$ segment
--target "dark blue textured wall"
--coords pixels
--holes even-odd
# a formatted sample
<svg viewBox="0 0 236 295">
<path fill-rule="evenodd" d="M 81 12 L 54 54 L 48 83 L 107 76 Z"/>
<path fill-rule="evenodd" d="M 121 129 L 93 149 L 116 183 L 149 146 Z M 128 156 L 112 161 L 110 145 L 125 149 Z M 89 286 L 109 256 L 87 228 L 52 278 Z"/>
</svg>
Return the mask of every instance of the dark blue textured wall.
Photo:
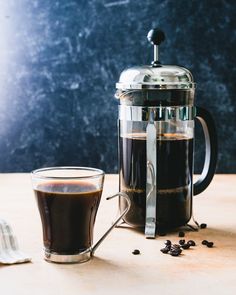
<svg viewBox="0 0 236 295">
<path fill-rule="evenodd" d="M 167 40 L 161 47 L 161 59 L 163 63 L 183 65 L 191 70 L 198 85 L 196 98 L 197 104 L 205 107 L 213 113 L 218 130 L 220 146 L 218 172 L 236 172 L 236 96 L 236 2 L 227 0 L 148 0 L 144 1 L 132 0 L 65 0 L 9 0 L 0 2 L 0 172 L 27 171 L 43 166 L 62 165 L 82 165 L 99 167 L 111 172 L 117 170 L 117 132 L 116 127 L 117 103 L 113 97 L 115 90 L 115 83 L 123 69 L 132 65 L 149 63 L 152 59 L 152 47 L 147 43 L 146 34 L 151 27 L 159 26 L 165 31 Z M 204 148 L 202 142 L 197 140 L 196 159 L 196 167 L 199 171 Z"/>
</svg>

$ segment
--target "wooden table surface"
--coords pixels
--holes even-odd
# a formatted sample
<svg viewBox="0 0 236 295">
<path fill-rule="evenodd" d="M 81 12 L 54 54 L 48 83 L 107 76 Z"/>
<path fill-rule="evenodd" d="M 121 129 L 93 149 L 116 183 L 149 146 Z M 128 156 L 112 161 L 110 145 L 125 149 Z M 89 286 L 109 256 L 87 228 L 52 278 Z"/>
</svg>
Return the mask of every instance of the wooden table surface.
<svg viewBox="0 0 236 295">
<path fill-rule="evenodd" d="M 8 221 L 12 226 L 18 238 L 21 249 L 28 253 L 32 256 L 32 263 L 8 266 L 0 265 L 0 294 L 35 295 L 50 294 L 80 294 L 84 295 L 91 294 L 169 294 L 236 294 L 236 175 L 216 175 L 210 187 L 199 196 L 194 197 L 194 214 L 199 223 L 208 223 L 208 228 L 197 232 L 190 232 L 186 233 L 186 239 L 194 239 L 197 243 L 197 247 L 184 251 L 180 258 L 162 254 L 159 249 L 163 247 L 165 239 L 171 239 L 174 243 L 179 240 L 177 233 L 172 233 L 165 237 L 158 237 L 154 240 L 146 240 L 142 233 L 129 229 L 116 228 L 101 245 L 92 260 L 84 264 L 62 265 L 47 262 L 42 259 L 42 237 L 40 220 L 31 186 L 29 174 L 0 174 L 0 216 Z M 99 208 L 95 229 L 95 239 L 100 236 L 111 223 L 117 213 L 117 200 L 106 201 L 105 197 L 116 192 L 118 188 L 118 175 L 106 175 L 105 186 L 101 204 Z M 215 247 L 210 249 L 200 244 L 203 239 L 214 241 Z M 132 255 L 132 251 L 137 248 L 141 250 L 141 255 Z"/>
</svg>

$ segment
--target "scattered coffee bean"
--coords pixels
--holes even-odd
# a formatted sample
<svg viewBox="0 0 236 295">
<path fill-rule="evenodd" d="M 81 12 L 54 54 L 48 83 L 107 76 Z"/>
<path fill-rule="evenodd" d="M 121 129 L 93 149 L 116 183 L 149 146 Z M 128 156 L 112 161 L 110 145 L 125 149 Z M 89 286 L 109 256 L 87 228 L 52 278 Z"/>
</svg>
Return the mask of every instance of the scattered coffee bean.
<svg viewBox="0 0 236 295">
<path fill-rule="evenodd" d="M 167 247 L 163 248 L 160 250 L 160 251 L 165 254 L 167 254 L 168 253 L 170 249 Z"/>
<path fill-rule="evenodd" d="M 166 240 L 165 243 L 166 246 L 168 246 L 172 244 L 170 240 Z"/>
<path fill-rule="evenodd" d="M 170 253 L 171 256 L 179 256 L 181 254 L 182 250 L 181 249 L 177 249 L 175 250 L 171 250 Z"/>
<path fill-rule="evenodd" d="M 186 234 L 182 231 L 180 231 L 178 235 L 180 237 L 184 237 L 185 235 Z"/>
<path fill-rule="evenodd" d="M 180 254 L 179 253 L 175 251 L 171 251 L 170 254 L 172 256 L 179 256 Z"/>
<path fill-rule="evenodd" d="M 184 244 L 180 246 L 185 250 L 190 248 L 190 245 L 188 244 Z"/>
<path fill-rule="evenodd" d="M 166 240 L 165 243 L 165 247 L 159 250 L 165 254 L 169 254 L 172 256 L 178 256 L 181 254 L 182 250 L 182 249 L 186 250 L 190 248 L 192 246 L 196 246 L 196 244 L 194 240 L 189 240 L 186 242 L 185 243 L 185 239 L 180 239 L 179 242 L 179 244 L 171 244 L 173 243 L 169 240 Z M 206 247 L 212 248 L 214 244 L 213 242 L 210 242 L 206 240 L 204 240 L 203 239 L 202 244 L 208 246 Z M 182 231 L 180 231 L 179 234 L 180 237 L 184 237 L 185 235 L 186 234 Z M 132 253 L 136 255 L 141 253 L 140 252 L 139 250 L 138 250 L 134 250 Z M 205 223 L 204 225 L 206 225 Z M 204 226 L 203 228 L 205 228 Z"/>
<path fill-rule="evenodd" d="M 171 245 L 171 249 L 180 249 L 180 245 L 176 244 L 172 244 L 174 245 Z"/>
<path fill-rule="evenodd" d="M 202 223 L 201 225 L 200 223 L 200 228 L 203 229 L 207 228 L 207 224 L 206 223 Z"/>
<path fill-rule="evenodd" d="M 213 242 L 209 242 L 205 245 L 209 248 L 212 248 L 214 244 Z"/>
<path fill-rule="evenodd" d="M 192 240 L 190 240 L 186 243 L 189 244 L 191 246 L 196 246 L 196 243 Z"/>
<path fill-rule="evenodd" d="M 171 245 L 167 245 L 169 246 L 164 246 L 170 250 L 171 249 Z"/>
<path fill-rule="evenodd" d="M 207 245 L 208 241 L 207 240 L 203 240 L 202 243 L 203 245 Z"/>
<path fill-rule="evenodd" d="M 172 256 L 179 256 L 181 254 L 182 250 L 180 245 L 178 244 L 172 244 L 170 240 L 166 240 L 165 243 L 166 246 L 164 248 L 160 249 L 161 252 L 165 254 L 169 254 L 168 253 Z"/>
<path fill-rule="evenodd" d="M 140 254 L 140 250 L 136 249 L 131 253 L 134 255 L 139 255 Z"/>
<path fill-rule="evenodd" d="M 184 239 L 180 239 L 182 240 L 179 240 L 179 244 L 181 245 L 185 244 L 185 240 Z"/>
<path fill-rule="evenodd" d="M 210 242 L 206 240 L 204 240 L 203 239 L 202 244 L 208 246 L 206 247 L 212 248 L 214 244 L 213 242 Z"/>
</svg>

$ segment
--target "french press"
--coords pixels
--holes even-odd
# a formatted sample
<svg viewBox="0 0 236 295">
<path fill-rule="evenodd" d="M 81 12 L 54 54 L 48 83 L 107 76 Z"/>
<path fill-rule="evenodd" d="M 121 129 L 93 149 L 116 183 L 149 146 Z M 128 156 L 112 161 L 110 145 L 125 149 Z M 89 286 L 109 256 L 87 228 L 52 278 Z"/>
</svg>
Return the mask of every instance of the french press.
<svg viewBox="0 0 236 295">
<path fill-rule="evenodd" d="M 158 47 L 165 38 L 164 33 L 158 29 L 153 29 L 148 34 L 147 38 L 154 46 L 154 61 L 149 65 L 132 67 L 123 71 L 116 86 L 116 97 L 120 100 L 119 111 L 119 181 L 120 191 L 127 194 L 131 202 L 131 208 L 124 218 L 124 222 L 134 227 L 141 227 L 145 229 L 145 237 L 154 238 L 158 230 L 176 228 L 187 224 L 192 215 L 192 196 L 200 194 L 210 183 L 214 175 L 217 161 L 217 140 L 216 131 L 213 119 L 208 111 L 194 105 L 195 84 L 191 72 L 183 67 L 172 65 L 162 65 L 158 57 Z M 199 180 L 193 184 L 194 134 L 194 119 L 199 120 L 203 128 L 205 139 L 205 160 L 203 170 Z M 127 205 L 125 200 L 120 199 L 119 204 L 120 210 L 124 210 Z"/>
</svg>

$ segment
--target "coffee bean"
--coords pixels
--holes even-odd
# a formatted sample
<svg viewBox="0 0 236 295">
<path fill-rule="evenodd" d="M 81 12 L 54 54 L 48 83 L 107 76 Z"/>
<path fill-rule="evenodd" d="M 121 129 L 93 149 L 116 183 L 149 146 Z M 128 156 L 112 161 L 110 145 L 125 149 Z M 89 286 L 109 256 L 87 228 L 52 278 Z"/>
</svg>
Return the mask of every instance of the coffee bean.
<svg viewBox="0 0 236 295">
<path fill-rule="evenodd" d="M 202 243 L 203 245 L 207 245 L 208 241 L 207 240 L 203 240 Z"/>
<path fill-rule="evenodd" d="M 182 253 L 179 251 L 170 251 L 170 255 L 173 256 L 178 256 Z"/>
<path fill-rule="evenodd" d="M 178 249 L 179 254 L 183 253 L 182 252 L 182 249 Z"/>
<path fill-rule="evenodd" d="M 182 231 L 180 231 L 178 235 L 180 237 L 184 237 L 185 235 L 186 234 Z"/>
<path fill-rule="evenodd" d="M 171 249 L 171 245 L 167 245 L 167 246 L 164 247 L 168 249 L 170 250 Z"/>
<path fill-rule="evenodd" d="M 196 246 L 196 243 L 192 240 L 190 240 L 186 243 L 189 244 L 191 246 Z"/>
<path fill-rule="evenodd" d="M 176 244 L 172 244 L 171 247 L 171 249 L 180 249 L 180 245 Z"/>
<path fill-rule="evenodd" d="M 179 240 L 179 244 L 181 245 L 185 244 L 185 240 L 184 239 L 180 239 L 182 240 Z"/>
<path fill-rule="evenodd" d="M 179 256 L 179 253 L 175 252 L 171 252 L 170 255 L 173 256 Z"/>
<path fill-rule="evenodd" d="M 213 242 L 209 242 L 205 245 L 209 248 L 212 248 L 214 244 Z"/>
<path fill-rule="evenodd" d="M 170 249 L 172 250 L 170 251 L 177 252 L 180 254 L 182 251 L 182 249 L 178 248 L 174 249 Z"/>
<path fill-rule="evenodd" d="M 184 244 L 180 246 L 185 250 L 190 248 L 190 245 L 188 244 Z"/>
<path fill-rule="evenodd" d="M 167 254 L 168 253 L 170 249 L 166 247 L 164 249 L 163 247 L 160 251 L 165 254 Z"/>
<path fill-rule="evenodd" d="M 165 243 L 166 246 L 168 246 L 172 244 L 170 240 L 166 240 Z"/>
<path fill-rule="evenodd" d="M 140 254 L 140 250 L 136 249 L 131 253 L 134 255 L 139 255 Z"/>
<path fill-rule="evenodd" d="M 203 229 L 207 228 L 207 224 L 206 223 L 202 223 L 201 225 L 200 223 L 200 228 Z"/>
</svg>

